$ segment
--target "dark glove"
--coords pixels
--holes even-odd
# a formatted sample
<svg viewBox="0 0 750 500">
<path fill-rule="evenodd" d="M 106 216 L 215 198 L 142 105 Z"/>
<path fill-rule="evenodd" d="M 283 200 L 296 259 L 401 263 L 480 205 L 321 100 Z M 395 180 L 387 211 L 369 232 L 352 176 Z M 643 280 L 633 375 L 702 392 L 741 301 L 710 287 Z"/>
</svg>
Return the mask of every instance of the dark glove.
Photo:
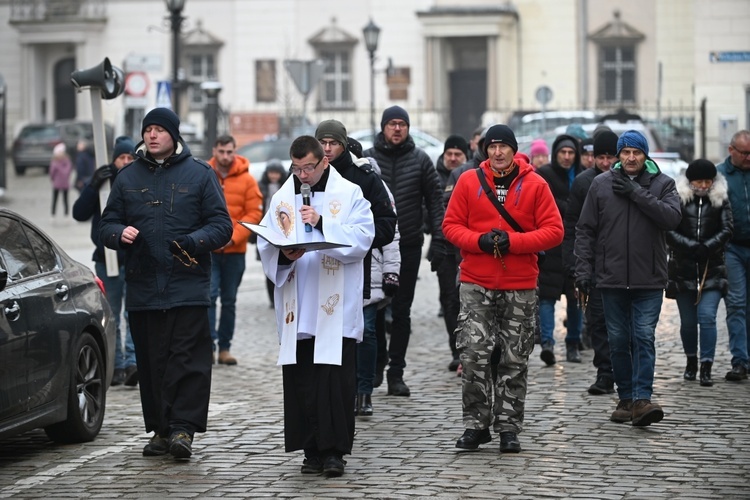
<svg viewBox="0 0 750 500">
<path fill-rule="evenodd" d="M 195 249 L 195 245 L 192 239 L 187 236 L 183 235 L 176 238 L 172 241 L 169 242 L 169 249 L 172 254 L 184 257 L 184 254 L 182 253 L 181 249 L 188 253 L 191 256 L 193 256 Z"/>
<path fill-rule="evenodd" d="M 492 231 L 481 235 L 479 238 L 478 244 L 481 250 L 484 252 L 494 256 L 495 247 L 495 243 L 494 238 L 496 236 L 494 232 Z"/>
<path fill-rule="evenodd" d="M 497 248 L 501 255 L 505 255 L 508 251 L 510 246 L 509 237 L 507 232 L 493 227 L 493 232 L 497 237 L 495 241 Z"/>
<path fill-rule="evenodd" d="M 624 175 L 614 175 L 612 184 L 613 192 L 616 194 L 627 197 L 631 197 L 631 196 L 636 189 L 640 188 L 639 184 L 633 181 L 629 178 Z"/>
<path fill-rule="evenodd" d="M 430 245 L 429 253 L 431 254 L 431 269 L 433 272 L 437 271 L 443 261 L 445 257 L 446 250 L 445 245 L 442 241 L 437 241 L 433 239 Z"/>
<path fill-rule="evenodd" d="M 104 165 L 106 166 L 99 167 L 94 173 L 91 179 L 90 183 L 92 187 L 98 190 L 102 185 L 105 181 L 111 178 L 113 174 L 112 170 L 109 165 Z"/>
<path fill-rule="evenodd" d="M 577 291 L 587 296 L 590 294 L 591 288 L 591 284 L 590 280 L 585 278 L 577 279 L 575 283 Z"/>
<path fill-rule="evenodd" d="M 394 297 L 399 287 L 399 275 L 395 273 L 383 273 L 382 287 L 383 291 L 386 297 Z"/>
<path fill-rule="evenodd" d="M 699 244 L 696 248 L 694 252 L 695 256 L 698 261 L 702 263 L 706 261 L 709 255 L 709 251 L 708 247 L 704 244 Z"/>
</svg>

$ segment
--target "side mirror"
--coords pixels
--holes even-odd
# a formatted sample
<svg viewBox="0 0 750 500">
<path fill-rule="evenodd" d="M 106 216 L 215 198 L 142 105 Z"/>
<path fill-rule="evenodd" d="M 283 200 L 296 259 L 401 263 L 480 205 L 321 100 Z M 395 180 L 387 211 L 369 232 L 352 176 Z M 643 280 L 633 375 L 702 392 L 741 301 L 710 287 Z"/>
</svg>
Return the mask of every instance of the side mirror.
<svg viewBox="0 0 750 500">
<path fill-rule="evenodd" d="M 8 274 L 6 270 L 1 268 L 0 269 L 0 291 L 4 290 L 7 284 Z"/>
</svg>

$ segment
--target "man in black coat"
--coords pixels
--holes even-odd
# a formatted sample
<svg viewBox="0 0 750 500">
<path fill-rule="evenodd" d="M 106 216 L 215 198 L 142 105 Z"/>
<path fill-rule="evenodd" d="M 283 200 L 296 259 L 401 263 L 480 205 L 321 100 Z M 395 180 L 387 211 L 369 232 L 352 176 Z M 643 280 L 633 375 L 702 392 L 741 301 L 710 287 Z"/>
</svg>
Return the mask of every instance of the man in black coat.
<svg viewBox="0 0 750 500">
<path fill-rule="evenodd" d="M 574 280 L 562 270 L 562 244 L 545 252 L 547 256 L 540 266 L 539 279 L 539 297 L 541 344 L 541 359 L 549 366 L 556 362 L 554 351 L 554 314 L 555 304 L 564 292 L 567 303 L 567 317 L 566 354 L 567 361 L 580 363 L 579 343 L 581 338 L 582 320 L 575 293 Z M 565 218 L 570 189 L 576 176 L 581 172 L 580 159 L 580 142 L 571 135 L 561 134 L 554 140 L 552 147 L 552 162 L 542 166 L 537 171 L 549 184 L 562 218 Z"/>
<path fill-rule="evenodd" d="M 607 172 L 616 160 L 617 144 L 618 136 L 609 130 L 603 130 L 595 135 L 593 146 L 595 160 L 594 167 L 586 170 L 577 176 L 574 181 L 568 199 L 564 222 L 565 234 L 562 246 L 563 267 L 566 276 L 571 276 L 574 281 L 575 257 L 573 252 L 576 235 L 576 227 L 586 196 L 595 177 L 602 173 Z M 591 338 L 591 342 L 594 353 L 593 363 L 597 370 L 596 382 L 589 387 L 588 392 L 593 395 L 610 394 L 614 392 L 614 381 L 601 294 L 594 280 L 592 282 L 585 311 L 586 326 Z"/>
<path fill-rule="evenodd" d="M 423 219 L 422 206 L 426 207 L 430 221 L 431 233 L 430 253 L 432 270 L 438 270 L 445 255 L 445 241 L 442 231 L 444 208 L 440 184 L 436 170 L 429 156 L 415 144 L 409 133 L 410 122 L 408 112 L 399 106 L 393 106 L 384 110 L 381 121 L 381 130 L 373 147 L 364 152 L 364 156 L 374 157 L 380 166 L 382 178 L 394 195 L 399 224 L 401 262 L 400 285 L 392 303 L 392 325 L 389 352 L 390 361 L 387 376 L 389 395 L 410 396 L 410 390 L 403 380 L 403 372 L 406 365 L 405 357 L 411 332 L 411 318 L 410 314 L 421 259 L 424 236 L 422 231 Z"/>
</svg>

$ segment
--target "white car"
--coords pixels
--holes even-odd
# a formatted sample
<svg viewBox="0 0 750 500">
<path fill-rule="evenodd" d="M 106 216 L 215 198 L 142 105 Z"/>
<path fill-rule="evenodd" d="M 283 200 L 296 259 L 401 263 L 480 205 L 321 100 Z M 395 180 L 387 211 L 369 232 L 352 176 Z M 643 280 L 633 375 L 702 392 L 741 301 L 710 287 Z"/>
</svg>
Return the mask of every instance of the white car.
<svg viewBox="0 0 750 500">
<path fill-rule="evenodd" d="M 431 135 L 415 127 L 409 127 L 409 134 L 412 138 L 416 146 L 424 150 L 429 156 L 436 167 L 438 159 L 443 152 L 444 146 L 443 142 Z M 356 131 L 349 133 L 349 136 L 355 139 L 361 143 L 364 151 L 373 146 L 374 139 L 370 129 Z"/>
<path fill-rule="evenodd" d="M 237 148 L 236 154 L 247 158 L 250 162 L 250 174 L 259 182 L 265 170 L 267 162 L 272 159 L 279 159 L 283 165 L 291 165 L 289 150 L 294 138 L 278 138 L 280 139 L 261 141 L 255 141 Z"/>
</svg>

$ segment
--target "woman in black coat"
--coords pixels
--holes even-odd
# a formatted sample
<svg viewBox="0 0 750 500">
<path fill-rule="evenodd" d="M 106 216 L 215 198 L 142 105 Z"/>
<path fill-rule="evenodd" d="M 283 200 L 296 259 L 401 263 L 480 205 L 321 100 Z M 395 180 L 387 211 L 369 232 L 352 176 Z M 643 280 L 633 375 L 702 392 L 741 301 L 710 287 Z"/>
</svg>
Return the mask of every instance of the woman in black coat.
<svg viewBox="0 0 750 500">
<path fill-rule="evenodd" d="M 700 325 L 700 386 L 712 386 L 711 369 L 714 358 L 717 335 L 716 318 L 719 301 L 728 289 L 727 272 L 724 259 L 724 249 L 732 234 L 733 223 L 726 180 L 718 173 L 713 163 L 703 158 L 690 163 L 685 173 L 678 178 L 676 187 L 681 200 L 682 220 L 677 229 L 667 233 L 667 242 L 670 248 L 667 297 L 677 299 L 681 323 L 680 332 L 687 363 L 684 375 L 684 380 L 695 380 L 698 369 L 698 325 Z"/>
</svg>

